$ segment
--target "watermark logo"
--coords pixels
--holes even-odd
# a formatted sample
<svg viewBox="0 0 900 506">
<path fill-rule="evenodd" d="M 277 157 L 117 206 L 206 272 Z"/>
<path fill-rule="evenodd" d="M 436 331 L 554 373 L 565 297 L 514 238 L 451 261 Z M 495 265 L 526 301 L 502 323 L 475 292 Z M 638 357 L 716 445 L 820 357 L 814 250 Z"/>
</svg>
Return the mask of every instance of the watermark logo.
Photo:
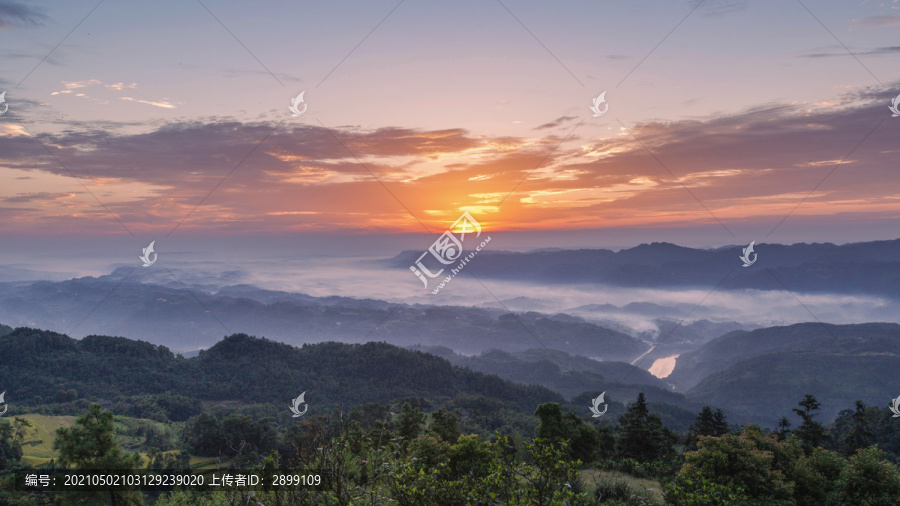
<svg viewBox="0 0 900 506">
<path fill-rule="evenodd" d="M 892 399 L 892 402 L 890 407 L 889 408 L 893 413 L 893 414 L 892 418 L 896 418 L 900 417 L 900 396 L 897 397 L 899 398 Z"/>
<path fill-rule="evenodd" d="M 8 409 L 8 405 L 6 404 L 4 399 L 5 395 L 5 391 L 3 391 L 0 395 L 0 404 L 4 405 L 3 406 L 3 410 L 0 413 L 0 417 L 1 417 L 6 414 L 6 413 Z"/>
<path fill-rule="evenodd" d="M 304 101 L 304 97 L 305 91 L 301 92 L 301 93 L 291 100 L 291 105 L 289 109 L 292 113 L 292 117 L 298 117 L 304 114 L 307 109 L 307 105 Z M 302 110 L 297 109 L 301 103 L 303 107 Z"/>
<path fill-rule="evenodd" d="M 291 412 L 293 413 L 292 418 L 300 417 L 304 415 L 308 409 L 308 404 L 305 403 L 304 396 L 305 398 L 305 391 L 296 398 L 292 400 L 292 405 L 290 408 Z M 302 404 L 306 404 L 303 408 L 302 413 L 299 408 Z"/>
<path fill-rule="evenodd" d="M 605 97 L 606 91 L 603 91 L 600 95 L 593 99 L 593 104 L 590 108 L 593 113 L 593 117 L 599 117 L 603 115 L 608 111 L 609 105 L 606 101 Z M 600 105 L 604 106 L 601 111 Z"/>
<path fill-rule="evenodd" d="M 888 109 L 893 113 L 891 117 L 900 117 L 900 95 L 899 95 L 893 99 L 892 104 Z"/>
<path fill-rule="evenodd" d="M 608 406 L 604 399 L 605 395 L 605 391 L 597 397 L 592 400 L 592 406 L 589 408 L 592 413 L 592 417 L 594 418 L 603 416 L 607 412 Z M 602 412 L 598 409 L 602 403 L 603 407 L 603 411 Z"/>
<path fill-rule="evenodd" d="M 425 288 L 429 287 L 429 278 L 436 278 L 444 273 L 445 267 L 458 262 L 457 266 L 450 269 L 450 274 L 445 277 L 431 293 L 436 294 L 460 272 L 470 260 L 491 241 L 491 236 L 487 237 L 467 255 L 463 258 L 463 244 L 468 236 L 480 237 L 482 230 L 480 224 L 467 212 L 463 212 L 459 219 L 432 244 L 416 261 L 409 269 L 419 278 Z M 432 268 L 426 267 L 424 259 L 428 254 L 440 264 L 432 264 Z"/>
<path fill-rule="evenodd" d="M 158 255 L 154 251 L 154 247 L 155 241 L 152 241 L 148 247 L 142 249 L 143 254 L 139 257 L 143 262 L 143 267 L 148 267 L 152 265 L 156 262 Z M 154 256 L 150 261 L 150 255 Z"/>
<path fill-rule="evenodd" d="M 757 259 L 758 255 L 754 251 L 754 247 L 755 241 L 753 241 L 745 248 L 743 248 L 743 254 L 739 258 L 744 262 L 743 267 L 748 267 L 752 265 Z M 753 256 L 752 261 L 750 258 L 751 253 Z"/>
<path fill-rule="evenodd" d="M 0 115 L 1 115 L 5 114 L 8 110 L 8 104 L 5 99 L 6 91 L 3 91 L 0 95 L 0 104 L 3 104 L 3 109 L 4 110 L 0 111 Z"/>
</svg>

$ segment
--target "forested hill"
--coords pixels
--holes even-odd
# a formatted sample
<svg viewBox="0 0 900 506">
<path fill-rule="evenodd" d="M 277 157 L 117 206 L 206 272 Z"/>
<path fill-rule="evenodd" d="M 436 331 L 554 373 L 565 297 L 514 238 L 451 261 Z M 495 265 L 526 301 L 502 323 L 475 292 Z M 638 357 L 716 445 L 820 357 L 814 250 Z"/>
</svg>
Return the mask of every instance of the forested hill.
<svg viewBox="0 0 900 506">
<path fill-rule="evenodd" d="M 174 354 L 165 347 L 119 337 L 91 336 L 76 340 L 62 334 L 27 328 L 18 328 L 0 338 L 0 382 L 10 405 L 35 404 L 59 397 L 60 392 L 75 391 L 78 398 L 98 400 L 130 395 L 172 393 L 203 400 L 285 404 L 305 390 L 309 406 L 352 406 L 369 402 L 388 403 L 404 397 L 424 398 L 438 402 L 462 395 L 480 395 L 515 404 L 523 411 L 532 412 L 539 403 L 565 401 L 561 395 L 543 387 L 519 385 L 494 376 L 455 367 L 442 358 L 381 343 L 352 344 L 324 343 L 296 347 L 243 334 L 228 336 L 196 357 L 186 358 Z"/>
<path fill-rule="evenodd" d="M 674 372 L 667 380 L 685 390 L 688 399 L 721 407 L 737 422 L 751 421 L 772 427 L 804 394 L 813 394 L 821 403 L 821 416 L 827 421 L 857 400 L 873 406 L 886 407 L 898 393 L 895 379 L 900 368 L 900 325 L 889 323 L 838 325 L 815 323 L 803 323 L 794 325 L 728 333 L 679 358 Z"/>
<path fill-rule="evenodd" d="M 889 323 L 874 323 L 839 325 L 812 322 L 758 329 L 751 331 L 734 331 L 714 339 L 695 350 L 682 354 L 673 373 L 667 380 L 683 391 L 688 390 L 713 373 L 724 371 L 742 361 L 763 355 L 774 354 L 792 354 L 826 353 L 840 356 L 863 353 L 897 355 L 900 351 L 900 325 Z"/>
</svg>

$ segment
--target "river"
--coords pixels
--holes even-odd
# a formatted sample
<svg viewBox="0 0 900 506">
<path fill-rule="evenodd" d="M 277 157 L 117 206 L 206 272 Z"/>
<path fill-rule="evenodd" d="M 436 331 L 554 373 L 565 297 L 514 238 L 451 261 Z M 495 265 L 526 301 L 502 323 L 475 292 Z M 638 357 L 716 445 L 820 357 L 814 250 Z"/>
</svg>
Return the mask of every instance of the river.
<svg viewBox="0 0 900 506">
<path fill-rule="evenodd" d="M 658 378 L 662 379 L 668 377 L 673 371 L 676 364 L 676 360 L 680 354 L 673 355 L 655 360 L 649 370 L 650 373 Z"/>
</svg>

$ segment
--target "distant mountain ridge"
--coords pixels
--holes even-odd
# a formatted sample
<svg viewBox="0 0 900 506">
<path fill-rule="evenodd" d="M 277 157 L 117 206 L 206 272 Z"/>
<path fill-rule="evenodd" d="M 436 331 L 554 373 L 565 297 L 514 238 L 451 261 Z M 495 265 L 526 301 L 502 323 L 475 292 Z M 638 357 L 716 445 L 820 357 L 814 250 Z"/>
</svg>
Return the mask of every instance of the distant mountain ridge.
<svg viewBox="0 0 900 506">
<path fill-rule="evenodd" d="M 340 297 L 321 297 L 256 289 L 245 286 L 226 287 L 216 293 L 130 281 L 127 270 L 118 270 L 112 275 L 98 278 L 88 277 L 59 282 L 42 281 L 30 284 L 0 283 L 0 320 L 19 326 L 44 327 L 69 333 L 75 328 L 80 335 L 125 335 L 184 351 L 210 346 L 224 335 L 244 331 L 295 345 L 327 341 L 351 343 L 383 341 L 400 346 L 419 344 L 449 346 L 460 353 L 473 354 L 494 347 L 516 352 L 541 344 L 549 348 L 611 360 L 630 360 L 649 349 L 647 344 L 626 334 L 572 318 L 555 318 L 537 313 L 523 313 L 515 316 L 493 309 L 395 304 L 377 300 Z"/>
<path fill-rule="evenodd" d="M 607 249 L 552 250 L 534 251 L 525 253 L 484 251 L 467 267 L 480 277 L 546 283 L 596 283 L 627 287 L 714 286 L 721 282 L 721 289 L 783 290 L 785 286 L 773 279 L 773 275 L 791 290 L 805 292 L 852 293 L 885 296 L 900 300 L 900 239 L 838 245 L 827 243 L 801 243 L 789 245 L 759 243 L 754 246 L 758 261 L 750 268 L 743 268 L 739 258 L 745 245 L 728 246 L 712 250 L 689 248 L 667 243 L 644 244 L 615 252 Z M 391 267 L 407 269 L 422 252 L 406 251 L 384 262 Z"/>
</svg>

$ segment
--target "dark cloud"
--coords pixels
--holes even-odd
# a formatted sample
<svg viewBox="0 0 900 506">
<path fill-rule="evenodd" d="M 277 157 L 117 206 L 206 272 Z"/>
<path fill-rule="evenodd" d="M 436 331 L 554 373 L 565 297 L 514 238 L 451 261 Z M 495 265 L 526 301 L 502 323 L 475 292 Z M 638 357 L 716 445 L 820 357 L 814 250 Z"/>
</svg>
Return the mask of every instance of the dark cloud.
<svg viewBox="0 0 900 506">
<path fill-rule="evenodd" d="M 32 26 L 42 26 L 47 17 L 38 10 L 22 3 L 5 1 L 0 1 L 0 29 L 7 29 L 15 27 Z"/>
<path fill-rule="evenodd" d="M 471 137 L 461 129 L 426 131 L 397 128 L 385 128 L 372 131 L 330 130 L 316 126 L 299 126 L 272 131 L 273 126 L 266 123 L 241 123 L 232 121 L 215 123 L 187 122 L 166 125 L 150 132 L 132 135 L 114 133 L 110 130 L 86 129 L 56 134 L 38 134 L 41 143 L 51 149 L 58 160 L 76 174 L 86 177 L 111 177 L 157 184 L 203 185 L 208 177 L 220 177 L 247 155 L 261 139 L 266 138 L 265 142 L 246 163 L 259 169 L 280 172 L 290 171 L 299 162 L 306 165 L 317 165 L 357 172 L 363 170 L 356 161 L 356 157 L 428 157 L 463 151 L 483 145 L 484 141 Z M 68 172 L 47 158 L 42 146 L 29 137 L 9 138 L 0 157 L 9 166 L 22 168 L 32 166 L 63 175 Z"/>
<path fill-rule="evenodd" d="M 888 55 L 900 53 L 900 46 L 886 46 L 865 50 L 852 51 L 855 56 L 871 55 Z M 827 52 L 821 52 L 804 54 L 799 56 L 806 58 L 819 58 L 851 56 L 847 51 L 842 48 L 836 48 Z"/>
<path fill-rule="evenodd" d="M 38 193 L 22 194 L 13 197 L 9 197 L 2 199 L 3 202 L 11 204 L 29 203 L 36 201 L 56 200 L 73 196 L 69 193 L 61 193 L 39 192 Z"/>
<path fill-rule="evenodd" d="M 270 224 L 282 220 L 325 228 L 331 224 L 348 228 L 374 216 L 382 216 L 397 210 L 396 201 L 379 185 L 412 177 L 416 165 L 443 155 L 453 155 L 474 148 L 485 148 L 490 140 L 474 137 L 462 129 L 430 130 L 391 128 L 364 130 L 352 126 L 333 130 L 307 125 L 276 128 L 271 123 L 243 123 L 232 121 L 209 123 L 193 121 L 166 125 L 145 133 L 135 134 L 92 128 L 71 129 L 58 133 L 37 133 L 38 139 L 27 136 L 0 137 L 0 164 L 8 168 L 77 177 L 111 210 L 132 227 L 135 222 L 150 223 L 182 216 L 202 201 L 204 205 L 191 214 L 193 220 L 205 222 L 211 228 L 267 219 Z M 108 192 L 123 183 L 144 183 L 139 194 Z M 404 196 L 404 201 L 414 201 L 419 195 Z M 438 171 L 442 163 L 428 168 Z M 329 222 L 317 214 L 327 213 Z"/>
<path fill-rule="evenodd" d="M 735 12 L 740 11 L 746 8 L 748 4 L 748 0 L 689 0 L 689 4 L 691 8 L 697 8 L 702 1 L 702 5 L 699 8 L 702 14 L 711 17 L 720 17 Z"/>
<path fill-rule="evenodd" d="M 578 119 L 578 117 L 574 116 L 563 116 L 558 118 L 551 122 L 546 123 L 534 128 L 534 130 L 540 130 L 544 129 L 555 128 L 565 123 Z"/>
</svg>

